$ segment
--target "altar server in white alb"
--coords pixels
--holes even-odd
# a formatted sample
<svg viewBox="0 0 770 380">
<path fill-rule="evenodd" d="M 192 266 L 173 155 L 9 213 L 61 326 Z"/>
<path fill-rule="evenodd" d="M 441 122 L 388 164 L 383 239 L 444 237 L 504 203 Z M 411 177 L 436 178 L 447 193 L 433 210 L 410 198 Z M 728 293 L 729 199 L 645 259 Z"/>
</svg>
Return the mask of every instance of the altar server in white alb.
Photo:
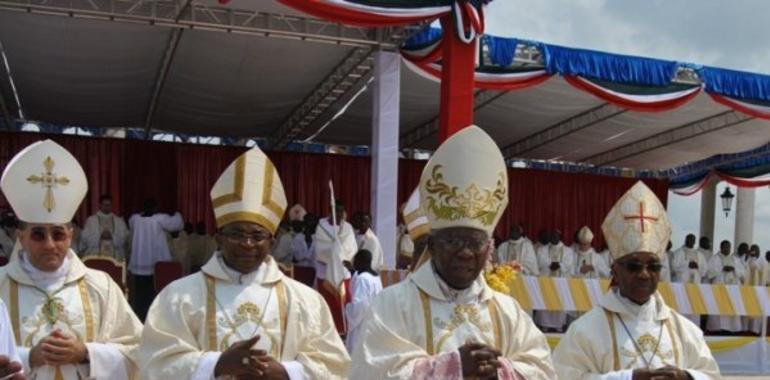
<svg viewBox="0 0 770 380">
<path fill-rule="evenodd" d="M 612 380 L 671 379 L 676 380 L 712 380 L 721 379 L 718 367 L 698 326 L 668 307 L 657 292 L 660 272 L 662 268 L 661 257 L 671 236 L 671 229 L 665 209 L 651 190 L 641 182 L 637 182 L 612 208 L 601 227 L 614 259 L 612 274 L 615 284 L 600 300 L 598 305 L 571 324 L 554 352 L 553 359 L 560 379 L 581 380 L 593 379 Z"/>
<path fill-rule="evenodd" d="M 508 186 L 507 171 L 502 155 L 493 140 L 477 126 L 470 126 L 458 132 L 443 143 L 425 167 L 420 180 L 420 199 L 431 229 L 427 251 L 423 256 L 431 259 L 400 283 L 384 289 L 374 300 L 371 313 L 365 321 L 360 335 L 361 343 L 354 348 L 350 379 L 506 379 L 551 380 L 555 378 L 546 339 L 512 297 L 494 291 L 487 285 L 481 272 L 487 260 L 492 233 L 508 203 Z"/>
<path fill-rule="evenodd" d="M 180 380 L 187 379 L 346 379 L 350 359 L 343 343 L 336 331 L 330 312 L 321 296 L 312 289 L 284 275 L 270 254 L 273 237 L 283 216 L 287 204 L 282 183 L 273 164 L 262 151 L 255 147 L 240 156 L 224 172 L 210 191 L 218 230 L 216 238 L 220 248 L 198 272 L 171 283 L 158 296 L 149 311 L 138 355 L 142 379 Z"/>
<path fill-rule="evenodd" d="M 71 248 L 73 231 L 70 222 L 88 189 L 85 174 L 75 158 L 65 149 L 51 140 L 44 140 L 30 145 L 15 156 L 7 166 L 0 182 L 0 187 L 20 220 L 17 237 L 21 247 L 6 267 L 0 268 L 0 296 L 7 305 L 20 358 L 28 377 L 38 379 L 78 379 L 89 378 L 119 380 L 132 378 L 136 367 L 130 355 L 139 341 L 142 326 L 125 299 L 121 288 L 106 273 L 86 268 Z"/>
</svg>

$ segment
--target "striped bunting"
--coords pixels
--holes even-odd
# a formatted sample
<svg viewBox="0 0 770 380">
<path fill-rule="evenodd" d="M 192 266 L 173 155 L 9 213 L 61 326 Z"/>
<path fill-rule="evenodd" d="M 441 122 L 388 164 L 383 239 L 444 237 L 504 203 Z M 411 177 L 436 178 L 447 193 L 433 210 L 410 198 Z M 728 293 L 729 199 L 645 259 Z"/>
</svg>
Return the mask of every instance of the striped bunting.
<svg viewBox="0 0 770 380">
<path fill-rule="evenodd" d="M 682 314 L 695 314 L 733 316 L 770 316 L 770 288 L 749 286 L 672 283 L 660 282 L 658 288 L 658 292 L 668 306 Z M 529 310 L 574 311 L 589 311 L 609 288 L 609 280 L 522 276 L 517 276 L 509 285 L 511 296 L 516 299 L 523 308 Z M 407 271 L 380 271 L 384 287 L 395 284 L 407 277 Z"/>
</svg>

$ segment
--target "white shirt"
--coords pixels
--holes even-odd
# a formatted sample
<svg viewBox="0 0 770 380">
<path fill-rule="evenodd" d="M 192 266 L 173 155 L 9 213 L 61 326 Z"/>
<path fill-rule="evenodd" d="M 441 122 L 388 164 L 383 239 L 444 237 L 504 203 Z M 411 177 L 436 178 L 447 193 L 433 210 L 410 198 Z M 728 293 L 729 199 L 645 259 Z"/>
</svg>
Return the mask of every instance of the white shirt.
<svg viewBox="0 0 770 380">
<path fill-rule="evenodd" d="M 137 213 L 130 218 L 129 223 L 132 234 L 131 256 L 129 260 L 128 270 L 134 274 L 148 276 L 154 274 L 154 267 L 157 262 L 164 261 L 172 261 L 165 233 L 167 232 L 180 231 L 183 227 L 183 220 L 181 214 L 177 213 L 172 216 L 164 214 L 157 214 L 147 217 Z"/>
</svg>

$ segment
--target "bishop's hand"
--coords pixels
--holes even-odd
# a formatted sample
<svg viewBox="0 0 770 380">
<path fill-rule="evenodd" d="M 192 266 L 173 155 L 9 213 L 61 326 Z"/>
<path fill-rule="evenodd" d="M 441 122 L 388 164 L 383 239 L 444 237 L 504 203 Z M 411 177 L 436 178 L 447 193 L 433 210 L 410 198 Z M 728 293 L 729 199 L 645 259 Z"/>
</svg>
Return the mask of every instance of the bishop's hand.
<svg viewBox="0 0 770 380">
<path fill-rule="evenodd" d="M 593 272 L 594 271 L 594 267 L 591 265 L 582 265 L 580 269 L 581 274 L 585 274 L 589 272 Z"/>
<path fill-rule="evenodd" d="M 88 360 L 88 351 L 85 345 L 74 337 L 63 333 L 57 329 L 50 334 L 39 341 L 30 351 L 29 361 L 32 368 L 48 365 L 56 366 L 61 365 L 82 363 Z"/>
<path fill-rule="evenodd" d="M 560 263 L 556 262 L 551 262 L 550 266 L 549 267 L 551 271 L 555 271 L 560 270 Z"/>
<path fill-rule="evenodd" d="M 670 366 L 666 366 L 652 371 L 653 375 L 652 374 L 651 380 L 692 380 L 691 375 L 686 371 L 679 368 L 674 367 Z"/>
<path fill-rule="evenodd" d="M 731 266 L 727 266 L 727 265 L 723 267 L 723 271 L 726 272 L 734 272 L 735 268 Z"/>
<path fill-rule="evenodd" d="M 247 340 L 236 342 L 220 355 L 219 359 L 216 364 L 214 371 L 215 378 L 226 376 L 232 378 L 262 378 L 265 372 L 268 368 L 268 364 L 261 361 L 259 357 L 266 356 L 265 350 L 256 350 L 251 348 L 259 341 L 260 336 L 258 335 Z"/>
<path fill-rule="evenodd" d="M 497 369 L 502 366 L 497 358 L 502 355 L 499 351 L 483 343 L 467 343 L 459 348 L 462 366 L 463 377 L 467 379 L 497 379 Z"/>
<path fill-rule="evenodd" d="M 4 379 L 6 378 L 9 380 L 21 380 L 26 379 L 22 371 L 22 366 L 19 362 L 11 361 L 9 357 L 4 355 L 0 355 L 0 378 Z"/>
<path fill-rule="evenodd" d="M 267 355 L 257 357 L 261 363 L 265 365 L 265 369 L 263 372 L 263 376 L 258 379 L 262 380 L 289 380 L 288 374 L 286 370 L 277 360 L 272 357 Z"/>
<path fill-rule="evenodd" d="M 698 263 L 694 261 L 690 261 L 688 267 L 691 269 L 699 269 Z"/>
</svg>

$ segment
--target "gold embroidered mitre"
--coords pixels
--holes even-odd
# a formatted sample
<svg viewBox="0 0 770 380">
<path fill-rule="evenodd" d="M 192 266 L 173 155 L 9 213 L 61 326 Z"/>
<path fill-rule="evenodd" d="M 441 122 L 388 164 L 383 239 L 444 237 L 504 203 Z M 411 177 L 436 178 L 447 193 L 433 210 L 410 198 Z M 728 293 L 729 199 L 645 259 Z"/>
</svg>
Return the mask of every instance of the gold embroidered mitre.
<svg viewBox="0 0 770 380">
<path fill-rule="evenodd" d="M 0 180 L 0 187 L 11 206 L 20 220 L 28 223 L 61 224 L 70 222 L 82 201 L 88 189 L 87 179 L 81 166 L 72 154 L 58 144 L 50 140 L 45 140 L 33 143 L 14 156 L 6 167 Z"/>
<path fill-rule="evenodd" d="M 613 259 L 617 259 L 629 254 L 637 252 L 649 252 L 660 256 L 664 253 L 671 236 L 671 226 L 664 207 L 654 193 L 643 183 L 643 182 L 639 181 L 620 198 L 607 215 L 602 225 L 603 232 Z"/>
<path fill-rule="evenodd" d="M 237 158 L 220 176 L 210 192 L 217 225 L 220 228 L 230 223 L 239 221 L 255 223 L 264 227 L 274 234 L 284 214 L 287 204 L 283 186 L 277 171 L 271 161 L 258 147 L 254 147 Z"/>
<path fill-rule="evenodd" d="M 491 235 L 508 203 L 508 184 L 507 169 L 501 153 L 494 141 L 478 126 L 469 126 L 453 135 L 442 144 L 434 154 L 422 172 L 419 186 L 421 206 L 428 220 L 431 229 L 441 229 L 451 227 L 468 227 L 482 230 Z"/>
<path fill-rule="evenodd" d="M 594 234 L 588 226 L 584 226 L 579 230 L 578 235 L 578 240 L 580 243 L 587 244 L 592 242 L 594 238 Z"/>
<path fill-rule="evenodd" d="M 407 230 L 412 241 L 415 241 L 429 233 L 430 229 L 428 220 L 420 206 L 420 198 L 419 189 L 415 189 L 402 209 L 402 215 L 407 228 Z"/>
</svg>

